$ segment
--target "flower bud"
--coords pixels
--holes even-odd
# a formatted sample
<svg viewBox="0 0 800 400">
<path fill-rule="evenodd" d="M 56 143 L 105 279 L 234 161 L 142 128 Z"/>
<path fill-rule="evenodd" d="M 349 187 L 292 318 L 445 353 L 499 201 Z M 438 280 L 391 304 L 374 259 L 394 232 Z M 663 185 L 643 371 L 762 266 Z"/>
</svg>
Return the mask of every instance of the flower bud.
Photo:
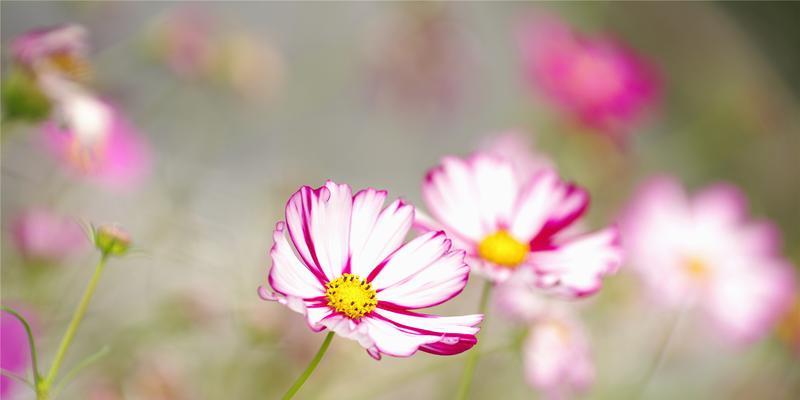
<svg viewBox="0 0 800 400">
<path fill-rule="evenodd" d="M 126 232 L 119 228 L 114 226 L 103 225 L 96 229 L 94 233 L 94 240 L 96 248 L 100 250 L 104 255 L 119 256 L 123 255 L 128 251 L 131 242 L 130 235 Z"/>
</svg>

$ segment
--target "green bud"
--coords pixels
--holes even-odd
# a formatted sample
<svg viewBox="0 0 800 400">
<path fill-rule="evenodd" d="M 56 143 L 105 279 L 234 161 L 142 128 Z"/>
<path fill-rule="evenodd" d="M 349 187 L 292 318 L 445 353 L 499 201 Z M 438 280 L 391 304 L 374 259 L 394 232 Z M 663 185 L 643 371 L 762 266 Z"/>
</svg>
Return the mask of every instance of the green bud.
<svg viewBox="0 0 800 400">
<path fill-rule="evenodd" d="M 129 234 L 121 229 L 114 226 L 104 225 L 95 229 L 94 236 L 95 245 L 104 255 L 120 256 L 126 253 L 130 247 L 131 241 Z"/>
<path fill-rule="evenodd" d="M 51 106 L 49 100 L 39 88 L 33 76 L 21 70 L 17 69 L 12 71 L 3 79 L 2 90 L 3 116 L 9 120 L 22 120 L 30 122 L 35 122 L 43 120 L 49 115 Z"/>
</svg>

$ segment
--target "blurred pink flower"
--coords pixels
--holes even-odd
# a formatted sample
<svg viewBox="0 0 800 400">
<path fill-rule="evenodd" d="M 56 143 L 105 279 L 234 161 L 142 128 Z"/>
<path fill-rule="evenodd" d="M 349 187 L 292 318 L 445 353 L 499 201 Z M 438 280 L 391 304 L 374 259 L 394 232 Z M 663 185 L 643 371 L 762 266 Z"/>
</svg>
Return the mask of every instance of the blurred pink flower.
<svg viewBox="0 0 800 400">
<path fill-rule="evenodd" d="M 661 87 L 652 67 L 626 46 L 610 37 L 600 36 L 589 37 L 574 31 L 562 21 L 553 17 L 542 17 L 524 21 L 518 29 L 518 39 L 525 76 L 535 89 L 542 92 L 553 102 L 587 126 L 617 138 L 630 132 L 642 118 L 647 110 L 656 102 Z"/>
<path fill-rule="evenodd" d="M 83 78 L 88 72 L 87 56 L 88 52 L 87 33 L 84 27 L 74 24 L 67 24 L 54 27 L 32 30 L 15 38 L 11 45 L 12 54 L 17 62 L 27 68 L 37 73 L 49 73 L 53 72 L 60 73 L 72 78 Z"/>
<path fill-rule="evenodd" d="M 213 18 L 206 12 L 198 8 L 180 7 L 171 11 L 155 24 L 150 38 L 156 53 L 176 75 L 186 78 L 194 78 L 207 73 L 213 64 L 214 47 L 213 34 L 216 28 L 216 24 Z"/>
<path fill-rule="evenodd" d="M 14 373 L 21 376 L 30 376 L 29 370 L 31 361 L 30 350 L 26 332 L 24 327 L 18 319 L 8 312 L 2 311 L 0 315 L 0 368 Z M 15 392 L 20 383 L 4 375 L 0 376 L 0 396 L 4 399 Z M 23 315 L 31 326 L 31 330 L 35 329 L 35 316 L 28 310 L 15 306 L 16 311 Z M 4 305 L 9 302 L 3 301 Z"/>
<path fill-rule="evenodd" d="M 439 355 L 458 354 L 474 346 L 482 315 L 443 317 L 412 311 L 445 303 L 460 293 L 466 284 L 469 271 L 463 260 L 464 252 L 452 249 L 450 240 L 441 232 L 433 232 L 404 243 L 414 217 L 414 207 L 398 199 L 384 208 L 387 192 L 370 189 L 362 190 L 353 196 L 350 187 L 328 181 L 325 186 L 315 189 L 304 186 L 289 199 L 286 208 L 286 222 L 279 222 L 274 232 L 271 254 L 273 265 L 269 272 L 269 285 L 276 293 L 270 293 L 264 286 L 259 289 L 260 296 L 267 300 L 275 300 L 306 317 L 308 325 L 314 332 L 328 329 L 342 336 L 359 342 L 373 358 L 380 359 L 382 354 L 398 357 L 412 356 L 418 350 Z M 286 236 L 287 226 L 290 241 Z"/>
<path fill-rule="evenodd" d="M 708 187 L 690 199 L 677 180 L 670 177 L 651 178 L 639 188 L 622 217 L 623 242 L 632 266 L 645 282 L 655 299 L 666 305 L 675 307 L 696 306 L 702 309 L 727 337 L 741 343 L 760 338 L 773 327 L 776 321 L 788 308 L 792 300 L 794 285 L 793 268 L 780 253 L 780 234 L 773 224 L 763 221 L 752 221 L 747 214 L 745 196 L 734 186 L 721 184 Z"/>
<path fill-rule="evenodd" d="M 603 275 L 615 273 L 621 261 L 617 227 L 610 227 L 596 232 L 577 235 L 564 232 L 585 213 L 589 204 L 589 195 L 582 187 L 563 181 L 553 169 L 542 169 L 528 178 L 516 171 L 512 162 L 505 158 L 485 153 L 477 153 L 466 159 L 446 157 L 439 166 L 429 170 L 423 185 L 423 196 L 435 220 L 417 211 L 415 226 L 422 231 L 435 231 L 443 229 L 458 247 L 467 250 L 467 261 L 474 270 L 483 274 L 496 283 L 506 281 L 517 268 L 528 268 L 536 272 L 539 286 L 570 296 L 585 296 L 600 290 Z"/>
<path fill-rule="evenodd" d="M 57 214 L 45 209 L 38 209 L 34 208 L 25 211 L 15 218 L 12 225 L 13 242 L 20 253 L 27 259 L 45 262 L 55 262 L 60 261 L 82 249 L 87 248 L 88 239 L 79 224 L 75 221 Z"/>
<path fill-rule="evenodd" d="M 116 108 L 91 96 L 81 94 L 62 99 L 60 103 L 61 121 L 55 118 L 45 123 L 43 127 L 43 141 L 45 148 L 57 157 L 69 172 L 114 190 L 124 190 L 137 186 L 149 172 L 151 157 L 149 145 Z"/>
<path fill-rule="evenodd" d="M 543 392 L 546 398 L 554 400 L 571 398 L 574 393 L 586 390 L 594 381 L 595 373 L 589 345 L 583 326 L 568 313 L 551 313 L 540 318 L 532 324 L 529 334 L 524 343 L 523 351 L 524 367 L 526 379 L 529 385 Z"/>
</svg>

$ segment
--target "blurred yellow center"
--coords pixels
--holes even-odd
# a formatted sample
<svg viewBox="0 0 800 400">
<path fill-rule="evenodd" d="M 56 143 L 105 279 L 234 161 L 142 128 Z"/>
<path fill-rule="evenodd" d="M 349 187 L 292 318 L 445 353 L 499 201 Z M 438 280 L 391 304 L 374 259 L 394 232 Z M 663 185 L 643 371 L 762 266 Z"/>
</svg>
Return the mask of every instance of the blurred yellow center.
<svg viewBox="0 0 800 400">
<path fill-rule="evenodd" d="M 75 80 L 82 81 L 87 80 L 90 74 L 90 68 L 88 62 L 84 59 L 76 56 L 67 52 L 63 52 L 50 55 L 47 60 L 50 64 L 54 68 L 68 77 Z"/>
<path fill-rule="evenodd" d="M 346 273 L 334 280 L 326 284 L 326 296 L 328 300 L 328 306 L 345 315 L 352 319 L 358 319 L 373 311 L 377 305 L 376 290 L 368 283 L 357 275 Z"/>
<path fill-rule="evenodd" d="M 478 253 L 483 259 L 502 266 L 513 268 L 523 262 L 529 251 L 529 246 L 517 240 L 504 230 L 500 230 L 482 239 L 478 247 Z"/>
<path fill-rule="evenodd" d="M 690 257 L 685 261 L 684 265 L 684 269 L 687 274 L 692 278 L 696 280 L 705 280 L 709 273 L 709 269 L 706 263 L 702 260 L 696 257 Z"/>
</svg>

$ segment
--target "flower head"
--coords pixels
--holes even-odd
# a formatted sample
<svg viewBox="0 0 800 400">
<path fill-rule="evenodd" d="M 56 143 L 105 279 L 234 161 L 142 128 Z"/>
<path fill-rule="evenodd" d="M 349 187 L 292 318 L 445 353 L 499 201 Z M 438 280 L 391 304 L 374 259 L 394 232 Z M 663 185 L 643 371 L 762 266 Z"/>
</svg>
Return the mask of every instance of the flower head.
<svg viewBox="0 0 800 400">
<path fill-rule="evenodd" d="M 551 100 L 586 126 L 614 136 L 627 133 L 642 117 L 658 96 L 659 85 L 652 68 L 631 50 L 614 39 L 601 36 L 589 37 L 576 32 L 560 20 L 551 17 L 528 20 L 518 29 L 518 39 L 525 75 L 535 89 L 542 92 Z"/>
<path fill-rule="evenodd" d="M 58 109 L 59 114 L 43 125 L 42 135 L 44 147 L 58 158 L 70 173 L 115 190 L 124 190 L 138 185 L 146 175 L 150 166 L 150 148 L 144 139 L 123 116 L 119 110 L 109 104 L 82 92 L 77 92 L 72 96 L 64 97 Z"/>
<path fill-rule="evenodd" d="M 750 220 L 746 213 L 746 198 L 736 187 L 722 184 L 708 187 L 692 198 L 688 197 L 679 183 L 674 178 L 660 177 L 649 180 L 638 190 L 623 216 L 624 244 L 632 266 L 641 277 L 656 300 L 665 305 L 679 307 L 695 305 L 704 311 L 729 338 L 742 342 L 757 339 L 770 330 L 791 303 L 794 283 L 792 266 L 780 255 L 780 243 L 778 231 L 771 223 Z"/>
<path fill-rule="evenodd" d="M 482 273 L 495 282 L 503 282 L 516 270 L 521 268 L 534 270 L 540 287 L 547 287 L 571 296 L 585 296 L 600 289 L 601 276 L 615 272 L 621 261 L 617 230 L 613 227 L 589 234 L 570 234 L 566 232 L 584 213 L 588 207 L 589 197 L 586 191 L 574 184 L 565 182 L 551 169 L 542 169 L 528 177 L 516 171 L 511 160 L 484 153 L 477 153 L 466 159 L 446 157 L 439 166 L 430 170 L 423 184 L 423 195 L 433 218 L 417 213 L 416 226 L 423 231 L 443 229 L 467 254 L 467 262 L 477 271 Z"/>
<path fill-rule="evenodd" d="M 46 262 L 53 262 L 60 261 L 84 247 L 86 243 L 86 236 L 78 223 L 73 220 L 69 219 L 45 209 L 29 209 L 17 216 L 12 223 L 12 236 L 15 246 L 24 257 L 31 260 Z"/>
<path fill-rule="evenodd" d="M 303 187 L 290 198 L 286 207 L 286 221 L 277 224 L 273 234 L 272 267 L 269 272 L 269 286 L 275 294 L 263 287 L 258 290 L 262 298 L 277 301 L 304 315 L 310 328 L 315 331 L 329 329 L 344 337 L 358 341 L 372 357 L 379 359 L 382 354 L 399 357 L 410 356 L 418 350 L 441 355 L 457 354 L 471 348 L 476 342 L 477 325 L 483 320 L 481 315 L 443 317 L 419 313 L 413 310 L 439 305 L 460 293 L 467 281 L 469 269 L 463 262 L 464 252 L 452 249 L 450 240 L 441 232 L 431 232 L 404 244 L 404 239 L 412 224 L 415 208 L 398 199 L 384 208 L 387 192 L 370 189 L 362 190 L 353 196 L 349 185 L 340 185 L 329 181 L 320 188 Z"/>
<path fill-rule="evenodd" d="M 95 230 L 94 235 L 95 244 L 96 248 L 104 254 L 115 256 L 120 256 L 126 254 L 130 247 L 131 241 L 130 235 L 125 231 L 115 226 L 106 225 L 102 225 Z"/>
<path fill-rule="evenodd" d="M 35 73 L 56 73 L 75 80 L 83 79 L 88 75 L 89 65 L 87 60 L 88 48 L 86 29 L 79 25 L 70 24 L 30 31 L 16 38 L 11 45 L 11 49 L 16 62 Z"/>
<path fill-rule="evenodd" d="M 591 356 L 588 340 L 581 324 L 567 313 L 553 313 L 539 319 L 533 324 L 523 347 L 524 368 L 526 379 L 529 385 L 541 391 L 549 399 L 559 399 L 570 398 L 573 393 L 585 390 L 594 382 L 594 366 Z"/>
</svg>

